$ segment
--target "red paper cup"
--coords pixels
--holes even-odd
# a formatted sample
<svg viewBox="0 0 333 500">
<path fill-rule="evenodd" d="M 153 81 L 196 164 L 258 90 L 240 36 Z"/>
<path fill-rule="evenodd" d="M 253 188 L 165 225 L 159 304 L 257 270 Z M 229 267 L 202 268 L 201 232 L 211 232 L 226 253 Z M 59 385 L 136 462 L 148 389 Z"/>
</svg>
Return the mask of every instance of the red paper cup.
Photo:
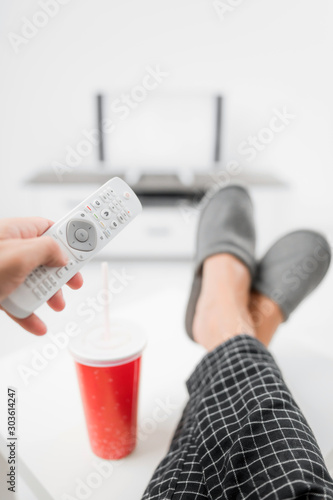
<svg viewBox="0 0 333 500">
<path fill-rule="evenodd" d="M 79 384 L 91 447 L 94 453 L 99 457 L 105 459 L 120 459 L 131 453 L 136 446 L 138 398 L 141 356 L 146 343 L 145 335 L 136 327 L 126 324 L 113 324 L 111 328 L 111 335 L 109 340 L 105 339 L 104 328 L 99 328 L 86 334 L 82 334 L 71 342 L 70 349 L 75 361 Z"/>
</svg>

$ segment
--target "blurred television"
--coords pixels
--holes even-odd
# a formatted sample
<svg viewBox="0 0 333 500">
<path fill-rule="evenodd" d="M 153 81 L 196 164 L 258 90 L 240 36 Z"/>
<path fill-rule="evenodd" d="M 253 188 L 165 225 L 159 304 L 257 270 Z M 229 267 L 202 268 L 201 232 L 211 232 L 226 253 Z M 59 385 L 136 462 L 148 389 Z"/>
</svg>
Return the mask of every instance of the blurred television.
<svg viewBox="0 0 333 500">
<path fill-rule="evenodd" d="M 136 102 L 129 93 L 116 91 L 97 96 L 97 115 L 99 134 L 98 160 L 105 169 L 122 174 L 130 172 L 134 176 L 144 174 L 176 174 L 185 179 L 189 174 L 209 172 L 222 161 L 222 143 L 223 99 L 221 95 L 188 92 L 180 93 L 157 89 L 147 94 L 143 101 Z M 110 127 L 103 127 L 103 123 L 112 123 Z"/>
</svg>

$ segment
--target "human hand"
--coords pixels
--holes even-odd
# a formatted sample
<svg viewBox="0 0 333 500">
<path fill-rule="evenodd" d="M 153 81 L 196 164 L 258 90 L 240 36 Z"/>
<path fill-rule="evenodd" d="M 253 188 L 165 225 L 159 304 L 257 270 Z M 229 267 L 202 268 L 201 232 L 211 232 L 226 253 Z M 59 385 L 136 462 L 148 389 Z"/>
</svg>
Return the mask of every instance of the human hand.
<svg viewBox="0 0 333 500">
<path fill-rule="evenodd" d="M 38 217 L 31 217 L 27 218 L 20 218 L 4 219 L 0 220 L 0 302 L 7 297 L 23 282 L 31 271 L 40 265 L 44 265 L 54 267 L 61 267 L 66 264 L 68 258 L 62 251 L 57 242 L 51 237 L 46 236 L 42 238 L 38 238 L 53 225 L 52 221 Z M 5 311 L 10 317 L 26 330 L 36 335 L 42 335 L 46 333 L 47 329 L 46 325 L 34 314 L 24 319 L 19 319 L 14 317 Z M 47 301 L 48 305 L 55 311 L 60 311 L 64 309 L 65 303 L 61 289 L 56 294 Z M 68 281 L 67 285 L 73 289 L 79 289 L 83 283 L 82 275 L 78 273 Z M 0 309 L 4 310 L 1 306 Z"/>
</svg>

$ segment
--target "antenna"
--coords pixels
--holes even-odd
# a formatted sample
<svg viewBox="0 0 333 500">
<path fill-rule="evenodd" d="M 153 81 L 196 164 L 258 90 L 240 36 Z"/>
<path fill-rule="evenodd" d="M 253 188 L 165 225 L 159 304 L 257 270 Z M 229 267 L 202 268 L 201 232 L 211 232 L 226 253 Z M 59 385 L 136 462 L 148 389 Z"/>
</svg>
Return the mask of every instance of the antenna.
<svg viewBox="0 0 333 500">
<path fill-rule="evenodd" d="M 222 120 L 223 102 L 223 98 L 221 95 L 217 95 L 216 98 L 216 105 L 215 103 L 216 108 L 216 112 L 215 133 L 215 138 L 214 159 L 215 163 L 219 163 L 221 160 L 222 137 Z"/>
<path fill-rule="evenodd" d="M 98 139 L 98 158 L 99 162 L 105 162 L 104 145 L 103 120 L 103 95 L 99 93 L 96 97 L 97 101 L 97 117 Z"/>
</svg>

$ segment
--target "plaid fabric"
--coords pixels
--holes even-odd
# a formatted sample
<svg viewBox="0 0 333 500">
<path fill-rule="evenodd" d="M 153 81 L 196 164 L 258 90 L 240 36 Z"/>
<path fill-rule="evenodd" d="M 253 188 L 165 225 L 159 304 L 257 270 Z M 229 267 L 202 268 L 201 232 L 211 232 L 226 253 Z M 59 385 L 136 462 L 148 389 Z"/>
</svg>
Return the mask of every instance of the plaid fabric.
<svg viewBox="0 0 333 500">
<path fill-rule="evenodd" d="M 292 397 L 272 356 L 260 342 L 246 335 L 242 335 L 232 339 L 205 356 L 187 382 L 190 398 L 174 436 L 168 453 L 156 470 L 144 494 L 143 499 L 175 500 L 228 499 L 333 499 L 333 482 L 325 466 L 322 456 L 310 427 Z"/>
</svg>

